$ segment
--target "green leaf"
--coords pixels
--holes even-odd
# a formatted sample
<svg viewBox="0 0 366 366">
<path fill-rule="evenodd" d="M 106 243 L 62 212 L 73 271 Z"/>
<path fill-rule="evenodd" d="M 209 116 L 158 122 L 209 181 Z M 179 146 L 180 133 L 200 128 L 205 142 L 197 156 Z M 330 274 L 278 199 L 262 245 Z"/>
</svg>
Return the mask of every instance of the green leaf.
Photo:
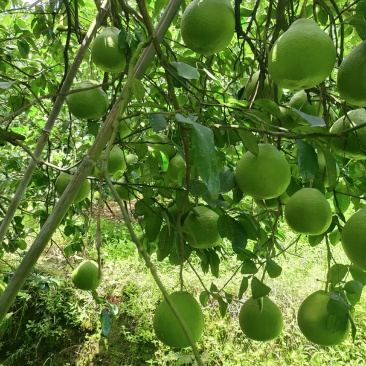
<svg viewBox="0 0 366 366">
<path fill-rule="evenodd" d="M 366 283 L 366 272 L 357 266 L 353 264 L 351 264 L 350 268 L 350 272 L 352 276 L 353 279 L 357 281 L 362 283 L 365 287 Z"/>
<path fill-rule="evenodd" d="M 222 318 L 225 317 L 227 311 L 228 305 L 228 304 L 220 295 L 217 300 L 218 300 L 219 306 L 219 308 L 220 314 Z"/>
<path fill-rule="evenodd" d="M 296 112 L 297 114 L 308 122 L 311 127 L 325 127 L 326 125 L 323 118 L 322 117 L 309 115 L 297 109 L 292 107 L 292 110 Z"/>
<path fill-rule="evenodd" d="M 133 94 L 137 100 L 137 101 L 141 101 L 145 96 L 146 95 L 146 91 L 144 86 L 140 80 L 136 78 L 133 78 L 132 83 L 132 90 Z"/>
<path fill-rule="evenodd" d="M 237 131 L 246 149 L 251 152 L 255 155 L 258 155 L 259 148 L 258 147 L 258 141 L 256 136 L 250 131 L 245 130 L 241 129 L 238 129 Z"/>
<path fill-rule="evenodd" d="M 204 291 L 201 292 L 199 296 L 199 300 L 202 306 L 204 306 L 208 303 L 209 297 L 210 296 L 208 292 L 204 290 Z"/>
<path fill-rule="evenodd" d="M 256 277 L 253 277 L 251 282 L 251 286 L 252 296 L 254 300 L 256 300 L 262 297 L 266 296 L 270 293 L 271 289 Z"/>
<path fill-rule="evenodd" d="M 321 243 L 324 237 L 324 234 L 319 234 L 321 235 L 310 235 L 308 236 L 308 240 L 309 244 L 313 247 Z"/>
<path fill-rule="evenodd" d="M 100 321 L 101 325 L 102 335 L 103 337 L 107 337 L 110 331 L 112 322 L 112 319 L 109 313 L 106 309 L 102 309 L 100 316 Z"/>
<path fill-rule="evenodd" d="M 178 75 L 186 79 L 199 79 L 200 75 L 199 76 L 199 71 L 195 68 L 183 62 L 177 62 L 176 66 L 177 68 Z"/>
<path fill-rule="evenodd" d="M 157 237 L 160 231 L 161 226 L 163 221 L 163 218 L 161 214 L 155 213 L 151 211 L 149 211 L 144 217 L 144 221 L 146 237 L 148 241 L 149 242 L 153 242 Z"/>
<path fill-rule="evenodd" d="M 164 114 L 151 114 L 149 117 L 150 121 L 150 124 L 154 132 L 157 133 L 163 130 L 167 127 L 167 124 L 166 119 Z"/>
<path fill-rule="evenodd" d="M 7 89 L 11 87 L 16 81 L 9 81 L 5 82 L 0 82 L 0 89 Z"/>
<path fill-rule="evenodd" d="M 231 191 L 232 191 L 235 186 L 235 173 L 232 171 L 225 171 L 219 173 L 220 185 L 220 193 L 227 193 Z"/>
<path fill-rule="evenodd" d="M 350 294 L 361 294 L 363 289 L 363 285 L 361 282 L 353 280 L 351 280 L 346 283 L 344 287 L 345 291 Z"/>
<path fill-rule="evenodd" d="M 193 126 L 192 137 L 191 144 L 192 142 L 191 151 L 192 161 L 200 177 L 207 187 L 213 199 L 217 199 L 219 194 L 220 186 L 219 172 L 217 163 L 215 146 L 214 141 L 214 136 L 212 130 L 207 127 L 194 123 Z"/>
<path fill-rule="evenodd" d="M 241 269 L 241 273 L 244 274 L 254 274 L 258 272 L 258 269 L 255 264 L 251 259 L 246 259 L 243 264 Z"/>
<path fill-rule="evenodd" d="M 327 305 L 327 309 L 328 313 L 334 315 L 338 317 L 342 317 L 347 316 L 350 309 L 350 305 L 337 293 L 335 292 L 331 294 L 329 301 Z"/>
<path fill-rule="evenodd" d="M 348 272 L 348 267 L 347 265 L 339 264 L 336 264 L 332 265 L 327 274 L 327 279 L 330 283 L 334 285 L 340 283 L 347 274 Z"/>
<path fill-rule="evenodd" d="M 298 139 L 296 141 L 298 148 L 297 159 L 299 170 L 301 177 L 305 180 L 313 180 L 315 176 L 319 169 L 317 155 L 314 148 L 308 143 Z"/>
<path fill-rule="evenodd" d="M 225 215 L 221 215 L 218 220 L 218 230 L 222 238 L 227 238 L 231 241 L 234 252 L 238 254 L 242 252 L 245 248 L 247 244 L 247 234 L 244 226 L 233 218 L 229 216 Z"/>
<path fill-rule="evenodd" d="M 269 99 L 258 99 L 254 101 L 254 105 L 264 110 L 273 116 L 280 119 L 283 118 L 283 115 L 278 105 L 273 101 Z"/>
<path fill-rule="evenodd" d="M 272 258 L 267 258 L 266 261 L 266 270 L 270 278 L 276 278 L 280 276 L 282 272 L 282 267 L 275 262 L 274 262 Z"/>
<path fill-rule="evenodd" d="M 29 45 L 26 41 L 22 40 L 18 40 L 17 43 L 18 49 L 22 58 L 27 58 L 30 49 Z"/>
<path fill-rule="evenodd" d="M 338 229 L 337 227 L 335 230 L 334 230 L 328 235 L 330 243 L 334 246 L 340 242 L 341 240 L 341 234 Z"/>
<path fill-rule="evenodd" d="M 127 37 L 128 37 L 127 33 L 125 29 L 121 29 L 118 35 L 118 47 L 121 49 L 127 49 L 128 45 L 127 42 Z"/>
<path fill-rule="evenodd" d="M 220 259 L 215 250 L 211 249 L 208 250 L 209 254 L 209 262 L 210 264 L 211 272 L 217 279 L 219 276 L 219 269 Z"/>
<path fill-rule="evenodd" d="M 316 148 L 321 150 L 322 151 L 318 153 L 322 153 L 325 159 L 326 173 L 327 176 L 329 189 L 333 189 L 336 185 L 337 183 L 337 167 L 336 160 L 332 153 L 330 152 L 328 148 L 321 143 L 314 141 Z"/>
<path fill-rule="evenodd" d="M 246 291 L 248 288 L 249 282 L 247 277 L 243 276 L 239 289 L 238 297 L 240 301 L 242 299 L 243 295 Z"/>
<path fill-rule="evenodd" d="M 210 292 L 214 292 L 218 293 L 219 291 L 216 285 L 212 282 L 210 286 Z"/>
<path fill-rule="evenodd" d="M 164 260 L 170 254 L 171 248 L 174 242 L 175 234 L 172 230 L 170 230 L 168 226 L 164 226 L 160 232 L 159 236 L 158 245 L 157 256 L 157 260 L 160 261 Z"/>
</svg>

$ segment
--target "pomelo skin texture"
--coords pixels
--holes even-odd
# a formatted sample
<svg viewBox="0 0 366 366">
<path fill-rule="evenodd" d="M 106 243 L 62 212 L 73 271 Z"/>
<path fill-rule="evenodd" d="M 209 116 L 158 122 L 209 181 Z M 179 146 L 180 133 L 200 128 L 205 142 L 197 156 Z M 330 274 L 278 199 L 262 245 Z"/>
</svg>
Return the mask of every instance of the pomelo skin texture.
<svg viewBox="0 0 366 366">
<path fill-rule="evenodd" d="M 299 308 L 297 319 L 300 330 L 307 339 L 313 343 L 325 346 L 330 346 L 339 344 L 348 337 L 350 327 L 350 323 L 347 318 L 339 319 L 340 323 L 340 328 L 334 331 L 328 329 L 328 322 L 332 323 L 330 318 L 335 316 L 328 313 L 327 308 L 330 297 L 331 296 L 324 291 L 320 290 L 309 295 L 302 303 Z"/>
<path fill-rule="evenodd" d="M 361 209 L 355 213 L 348 219 L 343 228 L 341 235 L 341 240 L 344 252 L 352 263 L 359 267 L 366 272 L 366 209 Z"/>
<path fill-rule="evenodd" d="M 247 150 L 237 164 L 236 169 L 235 177 L 238 185 L 242 192 L 258 199 L 268 199 L 277 197 L 284 193 L 290 183 L 291 177 L 290 166 L 286 159 L 274 145 L 270 144 L 258 144 L 259 152 L 257 156 Z"/>
<path fill-rule="evenodd" d="M 158 339 L 165 344 L 171 347 L 183 348 L 191 346 L 177 318 L 166 300 L 163 300 L 157 307 L 153 320 L 154 331 Z M 188 330 L 193 341 L 197 342 L 202 334 L 204 326 L 204 318 L 201 307 L 192 295 L 184 291 L 178 291 L 169 295 L 169 298 Z"/>
<path fill-rule="evenodd" d="M 366 159 L 366 127 L 363 127 L 343 136 L 337 137 L 331 137 L 330 142 L 331 148 L 339 155 L 347 158 L 359 160 Z M 340 118 L 331 126 L 329 132 L 334 133 L 340 133 L 344 130 L 354 127 L 365 122 L 366 122 L 366 111 L 362 108 L 348 111 L 347 115 Z"/>
<path fill-rule="evenodd" d="M 95 290 L 99 285 L 102 279 L 102 276 L 98 277 L 98 265 L 95 261 L 87 260 L 79 264 L 74 270 L 72 274 L 72 281 L 74 285 L 78 288 L 82 290 L 89 290 L 87 291 Z"/>
<path fill-rule="evenodd" d="M 194 248 L 200 249 L 204 249 L 213 247 L 219 245 L 222 239 L 219 234 L 217 227 L 217 223 L 219 216 L 218 214 L 209 208 L 204 206 L 198 206 L 194 208 L 194 209 L 198 216 L 194 212 L 190 212 L 184 221 L 182 228 L 185 235 L 185 238 L 190 246 Z"/>
<path fill-rule="evenodd" d="M 266 296 L 263 299 L 263 306 L 261 310 L 257 302 L 257 301 L 250 297 L 242 306 L 239 315 L 239 323 L 243 332 L 248 338 L 259 341 L 269 341 L 279 336 L 283 327 L 283 318 L 280 310 L 276 304 Z"/>
<path fill-rule="evenodd" d="M 107 95 L 101 87 L 96 88 L 87 90 L 83 90 L 79 92 L 70 94 L 67 97 L 67 102 L 70 113 L 75 117 L 80 119 L 89 120 L 95 120 L 99 119 L 105 115 L 107 111 L 109 103 Z M 86 88 L 95 87 L 97 83 L 90 81 L 81 81 L 73 86 L 72 90 L 82 89 Z"/>
<path fill-rule="evenodd" d="M 314 87 L 325 80 L 330 74 L 335 64 L 336 58 L 336 50 L 332 40 L 325 32 L 321 30 L 317 23 L 310 19 L 304 18 L 294 21 L 289 28 L 275 43 L 270 51 L 268 63 L 268 70 L 270 75 L 275 83 L 282 88 L 287 89 L 306 89 Z"/>
<path fill-rule="evenodd" d="M 102 71 L 116 73 L 121 72 L 125 69 L 126 65 L 126 53 L 124 49 L 120 48 L 118 39 L 120 31 L 117 27 L 107 27 L 98 35 L 97 35 L 92 43 L 91 50 L 91 57 L 96 66 L 102 70 Z"/>
<path fill-rule="evenodd" d="M 337 77 L 337 88 L 341 98 L 351 105 L 362 107 L 366 107 L 366 65 L 365 61 L 366 57 L 366 41 L 364 41 L 356 46 L 344 59 L 339 67 Z"/>
<path fill-rule="evenodd" d="M 233 9 L 229 0 L 193 0 L 187 7 L 182 15 L 181 22 L 181 33 L 183 40 L 187 47 L 197 53 L 207 56 L 215 54 L 225 49 L 229 44 L 234 35 L 235 27 L 235 18 Z"/>
<path fill-rule="evenodd" d="M 285 207 L 285 218 L 287 223 L 291 229 L 298 233 L 312 235 L 319 235 L 325 232 L 330 226 L 332 219 L 332 212 L 329 203 L 323 194 L 317 188 L 302 188 L 294 193 L 288 200 Z"/>
</svg>

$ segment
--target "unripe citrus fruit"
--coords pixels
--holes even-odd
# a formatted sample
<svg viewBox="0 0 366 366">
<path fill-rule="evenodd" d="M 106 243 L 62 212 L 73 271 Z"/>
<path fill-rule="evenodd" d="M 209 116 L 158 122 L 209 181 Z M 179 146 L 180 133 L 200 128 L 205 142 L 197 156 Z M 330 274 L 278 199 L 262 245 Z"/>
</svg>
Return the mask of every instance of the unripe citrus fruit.
<svg viewBox="0 0 366 366">
<path fill-rule="evenodd" d="M 307 339 L 313 343 L 325 346 L 337 345 L 347 338 L 350 327 L 350 323 L 347 317 L 339 318 L 332 314 L 328 313 L 327 307 L 331 295 L 322 290 L 319 290 L 309 295 L 302 303 L 299 307 L 297 319 L 300 330 Z M 337 321 L 338 325 L 337 329 L 332 329 L 330 325 Z"/>
<path fill-rule="evenodd" d="M 338 155 L 353 159 L 366 159 L 366 126 L 339 137 L 331 137 L 330 142 L 331 147 Z M 347 115 L 340 118 L 331 126 L 330 131 L 332 133 L 340 133 L 343 131 L 364 123 L 366 120 L 366 112 L 364 108 L 348 111 Z"/>
<path fill-rule="evenodd" d="M 118 171 L 125 171 L 127 167 L 127 165 L 125 159 L 124 154 L 120 147 L 116 145 L 114 145 L 110 151 L 108 158 L 107 167 L 107 174 L 112 175 Z M 104 151 L 101 156 L 101 160 L 104 159 Z"/>
<path fill-rule="evenodd" d="M 115 187 L 118 194 L 121 199 L 126 201 L 130 201 L 135 198 L 137 193 L 136 189 L 132 188 L 131 186 L 125 185 L 115 184 L 114 187 Z M 121 183 L 126 183 L 126 179 L 122 179 Z"/>
<path fill-rule="evenodd" d="M 170 159 L 176 154 L 176 150 L 175 147 L 170 139 L 165 135 L 161 133 L 157 133 L 159 134 L 152 135 L 147 137 L 145 141 L 147 141 L 149 145 L 152 149 L 161 151 L 168 159 Z"/>
<path fill-rule="evenodd" d="M 170 158 L 169 165 L 167 171 L 167 175 L 168 179 L 175 183 L 181 183 L 186 171 L 186 165 L 185 161 L 182 156 L 178 153 L 176 153 L 176 154 L 171 160 Z"/>
<path fill-rule="evenodd" d="M 268 68 L 269 73 L 275 83 L 281 87 L 287 89 L 307 89 L 315 86 L 324 81 L 330 74 L 334 66 L 336 59 L 336 51 L 333 42 L 329 36 L 321 30 L 317 23 L 310 19 L 304 18 L 294 21 L 287 31 L 276 41 L 271 50 L 269 55 Z"/>
<path fill-rule="evenodd" d="M 283 327 L 283 319 L 281 311 L 275 303 L 269 298 L 266 296 L 262 298 L 262 309 L 257 301 L 250 297 L 242 306 L 239 315 L 239 323 L 243 332 L 248 338 L 259 341 L 269 341 L 279 336 Z"/>
<path fill-rule="evenodd" d="M 73 176 L 72 175 L 65 172 L 61 172 L 59 176 L 57 178 L 55 182 L 55 188 L 58 195 L 61 196 L 64 191 L 71 180 Z M 85 199 L 89 195 L 91 187 L 90 181 L 89 180 L 85 180 L 78 192 L 74 200 L 75 203 L 79 202 Z"/>
<path fill-rule="evenodd" d="M 102 71 L 116 73 L 121 72 L 125 69 L 126 63 L 126 53 L 125 49 L 121 48 L 119 44 L 119 38 L 120 30 L 115 27 L 107 27 L 98 35 L 97 35 L 92 43 L 91 50 L 91 57 L 96 66 L 102 70 Z"/>
<path fill-rule="evenodd" d="M 260 75 L 260 71 L 256 71 L 248 80 L 248 81 L 245 87 L 244 94 L 244 99 L 246 100 L 250 100 L 251 96 L 257 88 L 256 95 L 255 99 L 263 98 L 274 99 L 275 94 L 274 93 L 274 87 L 270 88 L 268 80 L 268 78 L 264 79 L 263 86 L 262 88 L 261 85 L 256 85 L 259 83 L 258 80 Z M 279 100 L 282 94 L 282 90 L 280 88 L 278 91 L 278 98 Z"/>
<path fill-rule="evenodd" d="M 203 55 L 208 56 L 218 53 L 227 47 L 234 35 L 235 27 L 235 18 L 233 9 L 229 0 L 193 0 L 187 7 L 182 15 L 181 22 L 181 33 L 183 40 L 187 47 L 196 52 Z"/>
<path fill-rule="evenodd" d="M 98 265 L 95 261 L 87 260 L 79 264 L 74 270 L 71 278 L 74 285 L 78 288 L 82 290 L 90 290 L 88 291 L 94 290 L 98 287 L 102 279 L 102 276 L 98 276 L 99 271 L 98 269 Z"/>
<path fill-rule="evenodd" d="M 165 344 L 171 347 L 183 348 L 191 346 L 190 345 L 183 329 L 167 301 L 164 299 L 157 307 L 153 320 L 154 331 L 158 339 Z M 186 327 L 189 332 L 191 337 L 194 342 L 198 341 L 202 334 L 204 326 L 204 318 L 201 307 L 192 295 L 187 292 L 179 291 L 169 295 L 169 298 Z"/>
<path fill-rule="evenodd" d="M 209 208 L 204 206 L 198 206 L 194 208 L 194 212 L 190 212 L 184 221 L 182 228 L 184 233 L 185 238 L 190 246 L 194 248 L 202 249 L 209 248 L 216 246 L 221 242 L 221 238 L 218 231 L 217 224 L 219 216 L 218 214 Z"/>
<path fill-rule="evenodd" d="M 282 205 L 286 203 L 288 201 L 289 197 L 286 191 L 278 197 L 273 198 L 264 200 L 262 199 L 254 199 L 255 203 L 260 207 L 266 208 L 269 209 L 277 209 L 279 204 Z"/>
<path fill-rule="evenodd" d="M 296 92 L 291 98 L 289 102 L 289 106 L 301 111 L 302 112 L 309 115 L 318 116 L 322 115 L 323 111 L 323 109 L 322 105 L 319 101 L 319 95 L 317 98 L 314 93 L 309 93 L 310 100 L 309 102 L 308 95 L 304 90 L 299 90 L 301 91 Z"/>
<path fill-rule="evenodd" d="M 242 192 L 258 199 L 268 199 L 280 196 L 287 188 L 291 179 L 290 167 L 286 159 L 274 145 L 266 143 L 264 144 L 258 144 L 259 151 L 257 156 L 247 150 L 236 166 L 235 178 L 238 185 Z"/>
<path fill-rule="evenodd" d="M 353 105 L 362 107 L 366 106 L 366 66 L 364 61 L 366 57 L 366 41 L 364 41 L 356 46 L 344 59 L 339 67 L 337 77 L 337 87 L 341 98 Z"/>
<path fill-rule="evenodd" d="M 350 261 L 365 271 L 366 269 L 366 209 L 361 209 L 355 213 L 349 218 L 344 226 L 341 234 L 341 238 L 343 249 Z"/>
<path fill-rule="evenodd" d="M 132 154 L 128 154 L 125 156 L 125 160 L 127 164 L 128 165 L 132 165 L 138 163 L 139 158 L 138 157 L 136 154 L 134 154 L 130 153 Z"/>
<path fill-rule="evenodd" d="M 72 89 L 73 90 L 83 89 L 93 87 L 95 88 L 87 90 L 83 90 L 68 95 L 66 99 L 70 113 L 75 117 L 81 119 L 90 120 L 94 120 L 98 119 L 102 117 L 106 114 L 109 104 L 107 95 L 101 87 L 95 87 L 97 83 L 90 81 L 83 81 L 74 85 Z"/>
<path fill-rule="evenodd" d="M 285 218 L 287 223 L 291 229 L 298 233 L 312 235 L 319 235 L 325 232 L 330 226 L 332 219 L 332 211 L 329 203 L 323 194 L 317 188 L 302 188 L 294 193 L 288 200 L 285 207 Z"/>
</svg>

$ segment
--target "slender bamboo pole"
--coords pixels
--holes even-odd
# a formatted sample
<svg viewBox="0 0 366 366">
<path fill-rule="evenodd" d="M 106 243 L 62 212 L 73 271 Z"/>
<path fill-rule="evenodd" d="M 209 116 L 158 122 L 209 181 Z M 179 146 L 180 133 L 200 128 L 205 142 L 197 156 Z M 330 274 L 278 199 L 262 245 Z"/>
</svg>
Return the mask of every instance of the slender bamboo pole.
<svg viewBox="0 0 366 366">
<path fill-rule="evenodd" d="M 100 25 L 102 20 L 105 16 L 109 7 L 109 0 L 105 0 L 101 6 L 95 18 L 92 22 L 81 45 L 66 77 L 49 115 L 46 123 L 39 138 L 33 154 L 35 158 L 39 159 L 46 145 L 49 136 L 65 100 L 66 94 L 69 90 L 73 82 L 75 76 L 84 57 L 89 45 Z M 5 216 L 0 226 L 0 245 L 3 241 L 6 233 L 29 183 L 33 173 L 38 163 L 32 158 L 31 158 L 14 196 L 9 206 Z"/>
</svg>

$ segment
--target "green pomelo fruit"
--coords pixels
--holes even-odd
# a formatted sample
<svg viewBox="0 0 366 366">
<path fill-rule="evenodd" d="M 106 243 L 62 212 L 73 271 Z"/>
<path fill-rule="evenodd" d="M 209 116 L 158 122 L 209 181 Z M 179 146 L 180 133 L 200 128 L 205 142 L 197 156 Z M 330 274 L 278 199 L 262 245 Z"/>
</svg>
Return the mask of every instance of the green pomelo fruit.
<svg viewBox="0 0 366 366">
<path fill-rule="evenodd" d="M 257 156 L 248 151 L 244 154 L 238 163 L 236 169 L 235 177 L 238 185 L 242 192 L 258 199 L 268 199 L 280 196 L 287 188 L 291 180 L 290 166 L 286 159 L 279 151 L 276 147 L 267 143 L 265 144 L 258 144 L 259 151 Z"/>
<path fill-rule="evenodd" d="M 286 203 L 288 201 L 289 197 L 287 193 L 285 192 L 278 197 L 277 197 L 270 199 L 263 200 L 259 199 L 254 199 L 255 203 L 259 206 L 264 208 L 273 209 L 277 209 L 279 204 L 282 205 Z"/>
<path fill-rule="evenodd" d="M 190 212 L 184 221 L 182 228 L 184 233 L 184 236 L 190 246 L 194 248 L 201 249 L 210 248 L 219 245 L 222 239 L 221 238 L 218 231 L 217 224 L 219 216 L 218 214 L 209 208 L 204 206 L 198 206 L 194 208 L 194 212 Z"/>
<path fill-rule="evenodd" d="M 108 158 L 107 167 L 107 174 L 112 175 L 118 171 L 124 171 L 127 169 L 127 165 L 125 159 L 124 154 L 120 147 L 116 145 L 114 145 L 110 151 Z M 104 158 L 104 152 L 103 152 L 100 159 L 103 160 Z"/>
<path fill-rule="evenodd" d="M 288 200 L 285 207 L 285 218 L 287 223 L 291 229 L 298 233 L 312 235 L 319 235 L 325 232 L 330 226 L 332 219 L 332 211 L 329 203 L 323 194 L 317 188 L 302 188 L 293 194 Z"/>
<path fill-rule="evenodd" d="M 366 159 L 366 127 L 362 127 L 345 135 L 338 137 L 331 137 L 330 142 L 331 147 L 338 155 L 352 159 Z M 330 131 L 332 133 L 340 134 L 345 130 L 355 127 L 366 122 L 366 112 L 364 108 L 348 111 L 347 115 L 340 118 L 331 126 Z"/>
<path fill-rule="evenodd" d="M 269 341 L 279 336 L 283 327 L 283 319 L 281 311 L 275 303 L 269 298 L 266 296 L 261 299 L 262 303 L 262 309 L 256 300 L 249 298 L 242 306 L 239 315 L 239 324 L 244 334 L 249 338 L 258 341 Z"/>
<path fill-rule="evenodd" d="M 350 261 L 360 268 L 365 271 L 366 269 L 366 209 L 360 209 L 349 218 L 345 224 L 341 233 L 341 238 L 343 249 Z"/>
<path fill-rule="evenodd" d="M 175 156 L 176 152 L 176 151 L 175 147 L 170 139 L 165 135 L 161 133 L 157 133 L 159 134 L 148 136 L 145 140 L 152 149 L 160 151 L 169 159 L 173 158 Z"/>
<path fill-rule="evenodd" d="M 323 114 L 323 109 L 322 105 L 319 100 L 319 97 L 312 93 L 309 93 L 310 100 L 309 102 L 308 95 L 304 90 L 300 90 L 294 94 L 291 98 L 289 102 L 289 106 L 301 111 L 306 114 L 314 116 L 319 116 Z"/>
<path fill-rule="evenodd" d="M 366 66 L 365 62 L 366 54 L 366 42 L 365 40 L 355 47 L 344 59 L 338 69 L 337 78 L 337 88 L 341 98 L 351 105 L 362 107 L 366 107 Z"/>
<path fill-rule="evenodd" d="M 71 278 L 74 285 L 78 288 L 82 290 L 87 290 L 89 291 L 94 290 L 98 287 L 102 280 L 102 276 L 99 277 L 98 263 L 90 260 L 85 260 L 76 267 L 73 272 Z"/>
<path fill-rule="evenodd" d="M 215 54 L 225 49 L 229 44 L 234 35 L 235 27 L 235 18 L 233 9 L 229 0 L 193 0 L 187 7 L 182 15 L 180 27 L 183 40 L 187 47 L 196 52 L 203 55 L 208 56 Z"/>
<path fill-rule="evenodd" d="M 61 172 L 57 178 L 55 182 L 55 188 L 58 195 L 61 196 L 64 191 L 71 180 L 73 176 L 72 175 L 65 172 Z M 89 180 L 85 180 L 78 192 L 74 200 L 75 204 L 83 200 L 88 197 L 89 193 L 90 193 L 91 185 Z"/>
<path fill-rule="evenodd" d="M 335 64 L 336 58 L 336 50 L 332 40 L 325 32 L 321 30 L 317 23 L 310 19 L 303 18 L 293 22 L 289 28 L 275 43 L 270 51 L 268 63 L 268 70 L 270 75 L 275 83 L 282 88 L 287 89 L 308 89 L 313 87 L 324 81 L 330 74 Z"/>
<path fill-rule="evenodd" d="M 171 160 L 170 158 L 169 165 L 167 171 L 167 176 L 169 180 L 175 183 L 181 183 L 183 178 L 184 178 L 186 171 L 186 165 L 185 161 L 182 156 L 178 153 L 176 153 L 176 154 Z"/>
<path fill-rule="evenodd" d="M 126 50 L 120 46 L 119 42 L 119 38 L 120 30 L 115 27 L 106 27 L 100 34 L 96 36 L 91 46 L 91 57 L 96 66 L 103 71 L 108 72 L 117 73 L 121 72 L 125 69 L 126 65 Z"/>
<path fill-rule="evenodd" d="M 78 83 L 73 86 L 72 90 L 76 90 L 94 87 L 95 88 L 87 90 L 83 90 L 68 95 L 66 99 L 70 113 L 75 117 L 80 119 L 89 120 L 95 120 L 99 119 L 105 115 L 107 111 L 109 103 L 107 95 L 101 87 L 95 87 L 97 83 L 90 81 L 83 81 Z"/>
<path fill-rule="evenodd" d="M 309 295 L 302 303 L 299 308 L 297 318 L 298 324 L 301 331 L 306 338 L 313 343 L 325 346 L 330 346 L 339 344 L 347 338 L 350 328 L 350 323 L 347 316 L 338 318 L 334 315 L 329 313 L 327 309 L 330 296 L 331 295 L 322 290 L 319 290 Z M 332 330 L 332 326 L 338 326 Z"/>
<path fill-rule="evenodd" d="M 139 158 L 138 157 L 136 154 L 128 154 L 125 156 L 125 160 L 127 164 L 128 165 L 132 165 L 138 163 Z"/>
<path fill-rule="evenodd" d="M 262 86 L 260 85 L 258 80 L 260 75 L 260 71 L 256 71 L 248 80 L 244 91 L 244 99 L 249 101 L 256 90 L 255 100 L 256 99 L 264 98 L 273 100 L 275 95 L 274 92 L 274 87 L 270 88 L 268 80 L 268 78 L 265 79 Z M 277 93 L 278 99 L 280 99 L 282 94 L 282 90 L 280 88 Z"/>
<path fill-rule="evenodd" d="M 158 339 L 165 344 L 171 347 L 181 348 L 185 348 L 190 346 L 188 339 L 180 323 L 165 298 L 157 307 L 153 320 L 153 325 L 155 333 Z M 200 305 L 191 294 L 183 291 L 178 291 L 169 295 L 170 300 L 188 331 L 193 342 L 197 342 L 200 338 L 202 334 L 204 326 L 204 317 Z"/>
<path fill-rule="evenodd" d="M 120 198 L 125 201 L 130 201 L 136 198 L 137 192 L 136 190 L 127 185 L 116 185 L 118 184 L 114 185 L 114 186 Z"/>
</svg>

